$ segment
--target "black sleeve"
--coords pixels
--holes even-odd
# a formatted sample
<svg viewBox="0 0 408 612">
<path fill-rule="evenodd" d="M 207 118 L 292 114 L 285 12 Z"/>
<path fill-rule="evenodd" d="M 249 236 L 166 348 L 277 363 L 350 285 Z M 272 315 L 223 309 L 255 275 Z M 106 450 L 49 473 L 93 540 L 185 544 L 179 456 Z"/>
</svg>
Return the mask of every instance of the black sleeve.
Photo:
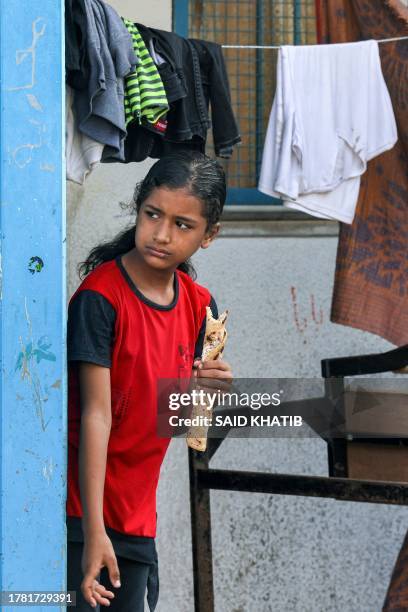
<svg viewBox="0 0 408 612">
<path fill-rule="evenodd" d="M 194 359 L 201 358 L 202 353 L 203 349 L 205 330 L 206 324 L 206 317 L 204 317 L 196 344 L 195 348 Z M 217 305 L 212 295 L 209 306 L 211 308 L 212 314 L 214 318 L 218 318 L 218 310 Z"/>
<path fill-rule="evenodd" d="M 98 292 L 91 290 L 83 290 L 73 299 L 69 306 L 68 313 L 67 336 L 67 361 L 85 361 L 111 368 L 111 353 L 113 345 L 116 313 L 114 309 L 107 299 Z"/>
</svg>

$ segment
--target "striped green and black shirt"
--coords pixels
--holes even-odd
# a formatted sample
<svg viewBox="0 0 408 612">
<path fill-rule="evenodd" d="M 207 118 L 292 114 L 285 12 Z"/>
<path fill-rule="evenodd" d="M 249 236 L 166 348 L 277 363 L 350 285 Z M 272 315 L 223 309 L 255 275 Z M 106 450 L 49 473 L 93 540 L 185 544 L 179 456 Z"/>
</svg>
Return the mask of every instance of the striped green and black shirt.
<svg viewBox="0 0 408 612">
<path fill-rule="evenodd" d="M 133 121 L 137 121 L 140 123 L 143 116 L 148 122 L 153 124 L 169 110 L 165 89 L 158 70 L 137 28 L 134 23 L 127 19 L 123 19 L 125 25 L 132 37 L 134 50 L 139 60 L 134 72 L 129 75 L 125 78 L 125 109 L 126 125 Z"/>
</svg>

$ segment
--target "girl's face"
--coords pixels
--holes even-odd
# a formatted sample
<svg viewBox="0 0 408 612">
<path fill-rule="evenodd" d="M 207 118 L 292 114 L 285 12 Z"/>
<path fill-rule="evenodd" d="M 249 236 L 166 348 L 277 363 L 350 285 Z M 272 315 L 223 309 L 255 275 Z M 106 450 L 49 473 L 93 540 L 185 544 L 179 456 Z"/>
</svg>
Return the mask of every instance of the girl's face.
<svg viewBox="0 0 408 612">
<path fill-rule="evenodd" d="M 135 245 L 139 255 L 143 258 L 148 265 L 158 269 L 175 270 L 179 264 L 186 261 L 200 248 L 207 248 L 215 237 L 219 230 L 219 223 L 207 231 L 207 220 L 203 215 L 203 205 L 201 201 L 190 194 L 184 189 L 170 189 L 159 187 L 154 189 L 142 204 L 137 219 L 135 238 Z"/>
</svg>

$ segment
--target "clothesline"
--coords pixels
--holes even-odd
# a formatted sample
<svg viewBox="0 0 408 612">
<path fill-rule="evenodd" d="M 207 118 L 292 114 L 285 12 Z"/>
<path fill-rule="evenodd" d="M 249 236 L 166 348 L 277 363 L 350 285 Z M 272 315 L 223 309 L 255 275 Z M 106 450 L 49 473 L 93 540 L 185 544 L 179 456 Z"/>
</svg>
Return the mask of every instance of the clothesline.
<svg viewBox="0 0 408 612">
<path fill-rule="evenodd" d="M 283 45 L 270 45 L 272 46 L 266 45 L 267 46 L 261 45 L 222 45 L 222 48 L 231 49 L 279 49 Z M 377 40 L 378 43 L 392 42 L 395 41 L 408 40 L 408 36 L 403 36 L 405 37 L 400 37 L 392 38 Z M 360 40 L 355 42 L 361 42 Z M 348 43 L 343 43 L 346 44 Z"/>
</svg>

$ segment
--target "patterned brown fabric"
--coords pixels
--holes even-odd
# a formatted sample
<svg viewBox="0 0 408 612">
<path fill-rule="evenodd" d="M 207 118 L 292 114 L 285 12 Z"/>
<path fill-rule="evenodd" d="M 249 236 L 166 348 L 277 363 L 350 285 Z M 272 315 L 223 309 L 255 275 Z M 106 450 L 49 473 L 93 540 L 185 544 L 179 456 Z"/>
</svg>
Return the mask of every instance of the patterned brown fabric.
<svg viewBox="0 0 408 612">
<path fill-rule="evenodd" d="M 367 172 L 363 175 L 355 219 L 352 225 L 341 224 L 336 266 L 335 281 L 332 303 L 331 321 L 368 331 L 379 335 L 398 346 L 408 343 L 408 41 L 399 41 L 379 45 L 383 72 L 391 97 L 399 131 L 399 140 L 394 148 L 369 162 Z M 362 39 L 381 39 L 408 35 L 408 9 L 398 0 L 316 0 L 321 43 L 347 42 Z"/>
</svg>

